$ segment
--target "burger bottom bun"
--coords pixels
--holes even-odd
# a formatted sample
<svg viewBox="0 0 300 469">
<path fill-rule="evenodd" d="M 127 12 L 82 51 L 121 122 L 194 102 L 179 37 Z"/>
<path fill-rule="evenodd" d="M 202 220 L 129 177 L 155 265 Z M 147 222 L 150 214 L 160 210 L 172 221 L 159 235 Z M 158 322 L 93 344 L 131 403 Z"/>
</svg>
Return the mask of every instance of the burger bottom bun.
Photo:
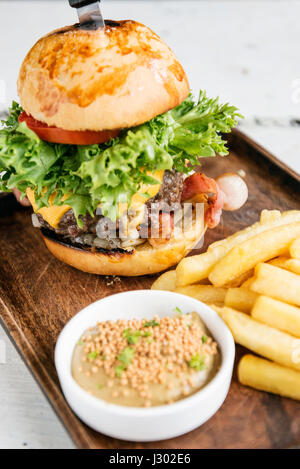
<svg viewBox="0 0 300 469">
<path fill-rule="evenodd" d="M 104 251 L 92 252 L 57 240 L 42 233 L 43 238 L 46 245 L 50 252 L 58 259 L 82 271 L 94 274 L 103 275 L 132 276 L 137 276 L 157 273 L 163 271 L 176 264 L 189 252 L 196 246 L 205 233 L 206 229 L 202 222 L 194 222 L 190 228 L 185 231 L 183 235 L 172 237 L 169 242 L 165 243 L 158 247 L 152 247 L 147 241 L 130 252 L 123 250 L 111 252 L 112 251 Z"/>
</svg>

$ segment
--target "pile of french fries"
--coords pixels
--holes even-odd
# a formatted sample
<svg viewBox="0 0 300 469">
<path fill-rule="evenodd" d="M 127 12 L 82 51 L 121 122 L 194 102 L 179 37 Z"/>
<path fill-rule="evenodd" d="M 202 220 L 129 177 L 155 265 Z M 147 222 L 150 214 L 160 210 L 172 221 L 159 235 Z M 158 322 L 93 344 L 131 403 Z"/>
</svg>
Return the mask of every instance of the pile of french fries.
<svg viewBox="0 0 300 469">
<path fill-rule="evenodd" d="M 276 210 L 263 210 L 257 223 L 209 246 L 207 252 L 183 259 L 174 270 L 163 273 L 152 285 L 152 289 L 173 291 L 193 297 L 213 307 L 226 323 L 232 333 L 236 343 L 241 344 L 257 355 L 246 354 L 240 361 L 238 367 L 238 378 L 242 384 L 261 390 L 300 400 L 300 211 L 288 211 L 282 213 Z"/>
</svg>

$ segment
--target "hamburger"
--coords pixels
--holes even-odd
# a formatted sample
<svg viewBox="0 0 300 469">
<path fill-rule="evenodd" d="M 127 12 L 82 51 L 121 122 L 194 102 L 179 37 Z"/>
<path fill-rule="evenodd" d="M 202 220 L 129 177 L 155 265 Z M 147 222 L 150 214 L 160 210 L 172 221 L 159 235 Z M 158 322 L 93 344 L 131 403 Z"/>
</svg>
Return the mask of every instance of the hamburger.
<svg viewBox="0 0 300 469">
<path fill-rule="evenodd" d="M 215 181 L 204 174 L 193 171 L 202 157 L 228 154 L 224 137 L 237 123 L 239 115 L 236 108 L 209 98 L 202 90 L 196 102 L 191 95 L 188 80 L 183 68 L 170 48 L 149 28 L 135 21 L 107 21 L 104 29 L 93 30 L 81 29 L 79 24 L 56 30 L 43 37 L 34 45 L 25 58 L 21 67 L 18 82 L 20 105 L 14 102 L 0 132 L 0 191 L 16 190 L 29 199 L 34 211 L 33 224 L 40 229 L 47 248 L 59 259 L 83 271 L 97 274 L 134 276 L 159 272 L 175 264 L 195 246 L 207 227 L 212 228 L 218 224 L 225 202 L 230 210 L 230 197 L 241 190 L 225 180 L 225 190 Z M 183 217 L 185 201 L 190 206 L 187 228 L 175 236 L 176 227 Z M 195 205 L 200 203 L 203 208 L 201 223 L 195 216 Z M 242 202 L 235 203 L 233 208 L 239 208 Z"/>
</svg>

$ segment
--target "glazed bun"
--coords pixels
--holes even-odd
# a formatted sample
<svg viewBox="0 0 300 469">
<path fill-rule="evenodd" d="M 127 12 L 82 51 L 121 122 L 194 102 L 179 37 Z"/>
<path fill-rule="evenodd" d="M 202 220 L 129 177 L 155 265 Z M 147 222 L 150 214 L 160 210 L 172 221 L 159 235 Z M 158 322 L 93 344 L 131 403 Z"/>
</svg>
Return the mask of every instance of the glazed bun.
<svg viewBox="0 0 300 469">
<path fill-rule="evenodd" d="M 137 276 L 157 273 L 163 271 L 176 264 L 189 252 L 194 248 L 205 233 L 206 227 L 204 227 L 202 222 L 194 222 L 191 227 L 180 236 L 171 238 L 169 242 L 154 248 L 147 241 L 130 252 L 123 250 L 117 252 L 107 251 L 92 252 L 58 241 L 54 238 L 43 233 L 44 242 L 51 253 L 60 260 L 82 271 L 94 274 L 105 275 L 130 276 Z"/>
<path fill-rule="evenodd" d="M 26 113 L 49 125 L 68 130 L 99 130 L 125 128 L 141 124 L 181 103 L 189 95 L 189 85 L 185 72 L 172 51 L 157 35 L 144 25 L 130 20 L 116 22 L 107 20 L 105 29 L 93 30 L 84 30 L 75 25 L 57 30 L 40 39 L 28 53 L 21 67 L 18 83 L 18 90 L 21 104 Z"/>
</svg>

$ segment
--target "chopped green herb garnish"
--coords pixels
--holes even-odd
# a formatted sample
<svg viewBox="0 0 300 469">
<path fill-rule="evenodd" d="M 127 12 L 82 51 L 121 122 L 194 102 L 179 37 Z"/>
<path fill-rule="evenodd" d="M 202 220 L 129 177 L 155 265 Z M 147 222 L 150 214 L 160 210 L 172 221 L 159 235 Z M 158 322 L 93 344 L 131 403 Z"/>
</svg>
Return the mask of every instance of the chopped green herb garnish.
<svg viewBox="0 0 300 469">
<path fill-rule="evenodd" d="M 189 366 L 197 371 L 200 371 L 204 369 L 205 367 L 205 362 L 204 357 L 199 355 L 199 353 L 196 353 L 191 359 L 188 364 L 189 364 Z"/>
<path fill-rule="evenodd" d="M 201 341 L 202 339 L 202 343 L 206 343 L 208 338 L 207 337 L 206 335 L 203 335 Z"/>
<path fill-rule="evenodd" d="M 146 321 L 146 324 L 145 322 L 144 327 L 155 327 L 161 325 L 155 320 L 151 320 L 153 321 Z"/>
<path fill-rule="evenodd" d="M 106 360 L 106 356 L 104 353 L 101 358 L 102 361 L 105 361 Z"/>
<path fill-rule="evenodd" d="M 129 336 L 127 340 L 128 340 L 128 343 L 133 345 L 137 343 L 139 340 L 141 333 L 139 334 L 134 334 Z"/>
<path fill-rule="evenodd" d="M 103 388 L 105 386 L 102 384 L 98 384 L 98 388 L 99 390 Z"/>
<path fill-rule="evenodd" d="M 130 364 L 135 352 L 134 349 L 130 348 L 131 347 L 126 347 L 117 358 L 121 363 L 121 364 L 116 367 L 115 370 L 116 376 L 119 377 L 121 376 L 123 372 L 128 366 Z"/>
<path fill-rule="evenodd" d="M 122 335 L 127 339 L 128 343 L 133 345 L 137 343 L 138 342 L 141 335 L 142 334 L 141 331 L 137 330 L 138 331 L 133 331 L 129 328 L 123 331 Z"/>
<path fill-rule="evenodd" d="M 148 344 L 149 342 L 149 344 L 153 342 L 154 339 L 153 338 L 149 338 L 147 341 Z"/>
<path fill-rule="evenodd" d="M 175 311 L 178 315 L 179 316 L 183 315 L 183 313 L 179 307 L 177 307 L 174 309 L 174 313 Z"/>
<path fill-rule="evenodd" d="M 143 335 L 143 337 L 148 337 L 152 335 L 150 331 L 145 331 Z"/>
<path fill-rule="evenodd" d="M 115 369 L 116 376 L 119 378 L 120 378 L 123 372 L 126 368 L 124 365 L 118 365 Z"/>
<path fill-rule="evenodd" d="M 89 358 L 93 360 L 95 359 L 99 356 L 99 352 L 97 351 L 93 351 L 88 354 L 88 358 Z"/>
<path fill-rule="evenodd" d="M 122 364 L 129 365 L 133 357 L 135 352 L 134 349 L 130 348 L 131 347 L 126 347 L 117 358 L 118 360 L 122 362 Z"/>
</svg>

